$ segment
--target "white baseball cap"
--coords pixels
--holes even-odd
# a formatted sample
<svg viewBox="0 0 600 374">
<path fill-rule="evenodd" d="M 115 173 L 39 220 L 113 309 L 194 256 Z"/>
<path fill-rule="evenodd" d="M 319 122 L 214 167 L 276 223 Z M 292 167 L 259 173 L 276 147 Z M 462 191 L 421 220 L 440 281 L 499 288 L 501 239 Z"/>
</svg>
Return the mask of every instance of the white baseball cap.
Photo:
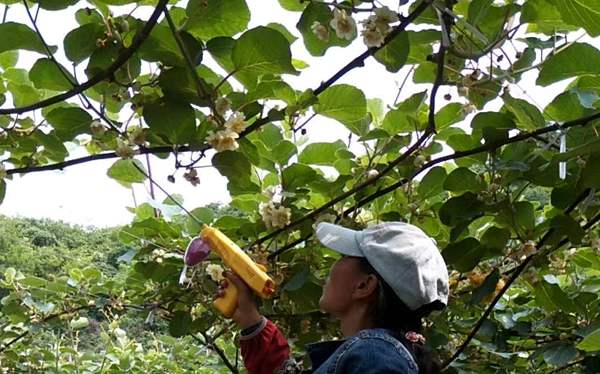
<svg viewBox="0 0 600 374">
<path fill-rule="evenodd" d="M 365 258 L 404 303 L 413 311 L 433 302 L 438 301 L 447 306 L 449 292 L 447 267 L 434 240 L 428 236 L 420 229 L 413 225 L 401 222 L 385 222 L 359 231 L 350 229 L 330 223 L 321 223 L 317 226 L 316 233 L 318 239 L 325 246 L 344 255 Z"/>
</svg>

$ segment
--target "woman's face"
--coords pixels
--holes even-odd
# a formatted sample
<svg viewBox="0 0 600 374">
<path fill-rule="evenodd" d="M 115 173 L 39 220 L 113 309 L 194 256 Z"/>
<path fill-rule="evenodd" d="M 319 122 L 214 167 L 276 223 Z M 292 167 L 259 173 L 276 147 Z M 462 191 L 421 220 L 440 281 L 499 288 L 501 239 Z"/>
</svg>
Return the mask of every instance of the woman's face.
<svg viewBox="0 0 600 374">
<path fill-rule="evenodd" d="M 344 256 L 333 265 L 330 272 L 323 289 L 323 293 L 320 299 L 319 304 L 321 310 L 330 314 L 335 317 L 343 316 L 349 309 L 354 299 L 353 293 L 359 283 L 364 280 L 366 275 L 360 270 L 357 258 Z"/>
</svg>

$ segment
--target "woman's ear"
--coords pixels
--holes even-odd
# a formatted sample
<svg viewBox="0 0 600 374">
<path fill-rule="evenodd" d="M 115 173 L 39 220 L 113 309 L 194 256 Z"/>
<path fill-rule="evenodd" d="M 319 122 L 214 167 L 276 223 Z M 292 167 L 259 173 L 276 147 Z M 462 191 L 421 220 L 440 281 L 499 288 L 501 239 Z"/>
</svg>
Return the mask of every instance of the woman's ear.
<svg viewBox="0 0 600 374">
<path fill-rule="evenodd" d="M 355 288 L 353 293 L 353 297 L 357 299 L 367 298 L 376 292 L 379 282 L 378 278 L 373 274 L 368 274 L 363 277 L 357 284 Z"/>
</svg>

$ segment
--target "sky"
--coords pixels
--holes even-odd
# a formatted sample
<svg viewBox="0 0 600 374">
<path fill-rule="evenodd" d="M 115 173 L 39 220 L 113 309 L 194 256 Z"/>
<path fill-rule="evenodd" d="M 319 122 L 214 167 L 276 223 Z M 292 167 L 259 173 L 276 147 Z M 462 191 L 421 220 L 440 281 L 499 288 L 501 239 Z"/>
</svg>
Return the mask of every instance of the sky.
<svg viewBox="0 0 600 374">
<path fill-rule="evenodd" d="M 87 226 L 106 227 L 130 223 L 133 217 L 127 208 L 146 201 L 150 198 L 146 185 L 134 185 L 133 191 L 123 187 L 105 174 L 107 170 L 117 159 L 97 161 L 69 167 L 62 171 L 49 171 L 16 176 L 8 183 L 6 196 L 0 207 L 0 215 L 58 219 L 69 223 Z M 227 181 L 213 167 L 198 169 L 201 183 L 194 187 L 182 178 L 183 170 L 177 172 L 175 184 L 168 182 L 166 177 L 174 172 L 174 159 L 161 160 L 151 155 L 150 160 L 154 180 L 170 193 L 176 193 L 184 196 L 184 206 L 191 209 L 213 202 L 226 203 L 230 200 L 226 187 Z M 310 65 L 299 77 L 285 76 L 286 80 L 296 89 L 316 88 L 322 80 L 327 79 L 353 58 L 366 49 L 359 37 L 347 48 L 329 48 L 325 58 L 315 59 L 307 53 L 300 38 L 292 46 L 292 56 L 305 61 Z M 363 68 L 353 70 L 337 82 L 352 84 L 363 90 L 367 98 L 380 98 L 387 104 L 393 103 L 400 83 L 408 72 L 408 66 L 392 76 L 382 66 L 370 57 Z M 279 7 L 276 0 L 246 0 L 252 12 L 250 27 L 276 22 L 282 23 L 295 35 L 300 36 L 295 26 L 300 13 L 288 12 Z M 38 17 L 39 25 L 49 44 L 61 45 L 65 34 L 78 25 L 68 11 L 52 12 L 41 10 Z M 334 141 L 338 139 L 347 140 L 348 131 L 338 122 L 319 116 L 307 128 L 311 141 Z M 552 86 L 551 91 L 534 90 L 526 94 L 512 89 L 511 95 L 528 99 L 543 107 L 555 97 L 547 92 L 561 92 L 562 85 Z M 22 7 L 12 5 L 7 20 L 22 22 L 29 25 Z M 20 67 L 28 68 L 41 55 L 22 53 L 19 62 Z M 402 98 L 429 86 L 409 84 L 403 89 Z M 527 74 L 520 87 L 532 87 L 535 74 Z M 146 19 L 152 10 L 147 7 L 135 12 L 136 17 Z M 449 93 L 456 95 L 453 89 L 441 88 L 439 96 Z M 66 58 L 59 53 L 57 59 L 68 66 Z M 499 104 L 490 104 L 490 109 L 499 109 Z M 157 199 L 161 201 L 165 197 L 157 192 Z M 211 153 L 202 163 L 209 164 Z M 70 156 L 75 157 L 86 155 L 81 153 Z M 438 108 L 444 104 L 440 98 Z M 145 157 L 140 157 L 140 161 L 146 162 Z M 68 9 L 76 10 L 79 5 Z"/>
</svg>

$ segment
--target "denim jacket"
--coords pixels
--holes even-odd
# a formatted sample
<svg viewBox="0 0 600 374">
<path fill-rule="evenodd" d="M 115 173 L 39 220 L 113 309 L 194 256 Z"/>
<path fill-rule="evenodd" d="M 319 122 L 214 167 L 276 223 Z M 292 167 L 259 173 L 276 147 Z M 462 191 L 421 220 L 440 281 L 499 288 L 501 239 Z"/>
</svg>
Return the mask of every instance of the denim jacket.
<svg viewBox="0 0 600 374">
<path fill-rule="evenodd" d="M 314 374 L 332 374 L 337 373 L 352 374 L 375 373 L 398 374 L 418 374 L 418 368 L 414 359 L 403 343 L 396 339 L 384 329 L 368 329 L 360 332 L 354 336 L 342 341 L 323 342 L 311 344 L 307 348 L 308 354 L 311 359 Z"/>
<path fill-rule="evenodd" d="M 414 359 L 403 343 L 391 335 L 388 330 L 378 328 L 363 330 L 346 340 L 327 341 L 310 344 L 306 347 L 312 369 L 304 372 L 290 353 L 288 342 L 276 326 L 270 321 L 264 319 L 261 323 L 248 331 L 243 331 L 240 340 L 244 363 L 250 374 L 297 374 L 301 373 L 328 374 L 340 373 L 347 374 L 362 374 L 366 373 L 381 374 L 418 374 L 418 367 Z"/>
</svg>

